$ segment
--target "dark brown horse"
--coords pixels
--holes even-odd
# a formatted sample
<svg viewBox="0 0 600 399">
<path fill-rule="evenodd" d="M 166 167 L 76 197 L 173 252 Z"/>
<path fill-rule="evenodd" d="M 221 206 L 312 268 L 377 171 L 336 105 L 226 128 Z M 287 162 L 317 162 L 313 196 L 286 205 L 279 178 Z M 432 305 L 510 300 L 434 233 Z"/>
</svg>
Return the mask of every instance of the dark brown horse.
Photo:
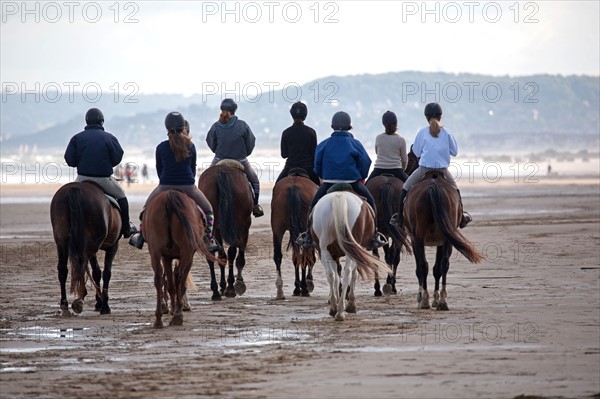
<svg viewBox="0 0 600 399">
<path fill-rule="evenodd" d="M 241 164 L 236 161 L 226 160 L 206 169 L 199 177 L 198 186 L 212 205 L 215 217 L 214 232 L 214 238 L 223 245 L 228 244 L 227 255 L 224 251 L 219 251 L 219 259 L 228 260 L 229 272 L 226 283 L 225 276 L 225 267 L 221 265 L 220 293 L 216 278 L 213 261 L 207 258 L 210 268 L 211 278 L 212 300 L 221 300 L 221 294 L 230 297 L 243 294 L 246 289 L 242 274 L 242 270 L 245 264 L 245 251 L 247 246 L 253 205 L 252 194 L 248 180 Z M 234 262 L 238 272 L 234 281 L 233 270 Z"/>
<path fill-rule="evenodd" d="M 271 226 L 273 235 L 274 257 L 277 273 L 276 285 L 277 289 L 277 299 L 285 299 L 283 292 L 283 283 L 281 275 L 282 249 L 282 242 L 285 231 L 289 231 L 289 238 L 287 249 L 292 249 L 292 260 L 295 271 L 295 288 L 292 295 L 309 296 L 313 288 L 312 279 L 312 270 L 316 260 L 314 247 L 305 249 L 295 242 L 299 234 L 306 230 L 308 208 L 318 188 L 319 187 L 306 176 L 295 175 L 293 168 L 289 175 L 276 183 L 273 189 L 271 205 Z M 300 269 L 303 277 L 300 280 Z"/>
<path fill-rule="evenodd" d="M 392 273 L 388 266 L 370 253 L 364 248 L 371 242 L 375 223 L 373 213 L 368 204 L 352 192 L 344 191 L 335 191 L 323 196 L 314 208 L 312 229 L 314 241 L 318 246 L 321 259 L 325 269 L 330 289 L 330 309 L 329 314 L 339 321 L 345 320 L 345 312 L 355 313 L 356 309 L 354 289 L 358 273 L 364 278 L 380 273 Z M 345 265 L 341 270 L 340 259 L 345 256 Z M 342 286 L 340 291 L 340 276 Z M 346 295 L 348 300 L 346 304 Z"/>
<path fill-rule="evenodd" d="M 435 281 L 435 286 L 433 306 L 440 310 L 448 310 L 446 299 L 446 278 L 449 268 L 449 260 L 453 246 L 472 263 L 478 263 L 484 259 L 461 233 L 458 227 L 461 219 L 462 212 L 457 191 L 444 178 L 442 172 L 428 172 L 423 181 L 415 184 L 411 187 L 404 206 L 404 225 L 410 235 L 416 263 L 416 272 L 419 283 L 419 291 L 417 299 L 419 307 L 425 309 L 430 308 L 427 286 L 428 265 L 425 254 L 425 246 L 437 246 L 436 261 L 433 270 Z M 395 214 L 392 223 L 396 225 L 399 216 Z M 440 292 L 439 286 L 440 278 L 442 279 L 442 287 Z"/>
<path fill-rule="evenodd" d="M 377 208 L 377 213 L 378 217 L 377 224 L 379 232 L 382 233 L 391 244 L 387 244 L 383 246 L 385 261 L 394 273 L 387 276 L 386 283 L 383 287 L 383 292 L 387 295 L 397 293 L 396 284 L 396 275 L 397 269 L 400 259 L 401 252 L 405 247 L 407 252 L 411 252 L 408 243 L 407 235 L 405 229 L 397 229 L 391 225 L 390 221 L 394 213 L 399 212 L 399 198 L 402 190 L 403 184 L 402 180 L 390 175 L 381 175 L 367 181 L 366 186 L 374 198 Z M 382 296 L 379 280 L 376 275 L 374 288 L 375 290 L 374 296 Z M 378 249 L 372 250 L 375 256 L 379 257 Z"/>
<path fill-rule="evenodd" d="M 194 253 L 198 251 L 211 258 L 203 239 L 205 227 L 201 212 L 194 201 L 185 194 L 176 190 L 168 190 L 160 193 L 147 204 L 143 217 L 144 237 L 147 243 L 154 275 L 154 283 L 157 293 L 156 318 L 154 328 L 162 328 L 163 300 L 163 284 L 166 275 L 166 284 L 171 302 L 171 309 L 173 316 L 169 325 L 179 325 L 183 324 L 182 308 L 183 298 L 186 291 L 186 283 L 193 261 Z M 173 267 L 174 260 L 179 260 L 178 264 Z"/>
<path fill-rule="evenodd" d="M 95 309 L 102 314 L 109 314 L 111 310 L 108 304 L 108 293 L 112 263 L 117 251 L 121 228 L 121 217 L 118 209 L 110 203 L 100 186 L 93 182 L 86 181 L 69 183 L 61 187 L 55 194 L 51 202 L 50 214 L 54 238 L 57 247 L 58 259 L 58 276 L 61 288 L 61 299 L 60 306 L 64 315 L 70 315 L 65 286 L 68 273 L 67 261 L 71 262 L 71 283 L 70 292 L 75 294 L 76 298 L 72 304 L 72 308 L 75 313 L 81 313 L 87 291 L 85 285 L 85 277 L 90 273 L 87 266 L 90 262 L 92 269 L 92 278 L 96 292 L 96 302 Z M 105 250 L 104 269 L 102 273 L 96 255 L 99 250 Z M 101 276 L 104 282 L 100 291 Z"/>
</svg>

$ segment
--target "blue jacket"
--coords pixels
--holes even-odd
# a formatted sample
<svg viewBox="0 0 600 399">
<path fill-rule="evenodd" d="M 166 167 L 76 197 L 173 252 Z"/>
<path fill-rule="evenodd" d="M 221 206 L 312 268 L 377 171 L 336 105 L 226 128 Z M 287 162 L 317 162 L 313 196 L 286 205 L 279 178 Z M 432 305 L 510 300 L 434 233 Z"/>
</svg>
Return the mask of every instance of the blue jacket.
<svg viewBox="0 0 600 399">
<path fill-rule="evenodd" d="M 196 159 L 197 157 L 195 147 L 193 143 L 190 148 L 190 156 L 182 161 L 177 162 L 171 148 L 168 139 L 159 144 L 156 149 L 156 167 L 160 182 L 161 185 L 191 185 L 195 184 L 196 166 Z"/>
<path fill-rule="evenodd" d="M 247 158 L 252 152 L 255 146 L 255 136 L 245 121 L 239 119 L 234 114 L 227 124 L 223 124 L 219 121 L 214 123 L 207 134 L 206 141 L 210 149 L 215 153 L 215 157 L 219 159 L 229 159 L 242 160 Z"/>
<path fill-rule="evenodd" d="M 316 148 L 314 169 L 318 176 L 325 180 L 343 180 L 354 181 L 364 179 L 368 176 L 371 160 L 362 144 L 357 140 L 347 131 L 335 131 L 329 138 L 321 142 Z"/>
<path fill-rule="evenodd" d="M 64 155 L 64 159 L 69 166 L 77 168 L 77 173 L 81 175 L 95 177 L 110 177 L 113 173 L 113 168 L 121 162 L 124 152 L 116 137 L 109 133 L 104 131 L 103 127 L 98 125 L 87 125 L 84 130 L 72 137 L 68 145 Z"/>
</svg>

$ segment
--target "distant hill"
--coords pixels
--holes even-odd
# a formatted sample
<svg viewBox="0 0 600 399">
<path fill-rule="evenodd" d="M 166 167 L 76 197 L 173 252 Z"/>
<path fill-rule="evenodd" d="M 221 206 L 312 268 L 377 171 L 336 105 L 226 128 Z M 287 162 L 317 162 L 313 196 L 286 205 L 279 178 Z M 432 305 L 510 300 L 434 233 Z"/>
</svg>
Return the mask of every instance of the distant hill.
<svg viewBox="0 0 600 399">
<path fill-rule="evenodd" d="M 330 119 L 337 110 L 344 110 L 352 116 L 353 133 L 365 146 L 372 147 L 376 135 L 382 131 L 381 116 L 387 109 L 396 112 L 399 122 L 399 132 L 411 143 L 417 130 L 426 124 L 422 111 L 426 102 L 439 101 L 444 109 L 443 124 L 454 133 L 465 152 L 564 149 L 598 149 L 600 142 L 600 77 L 541 75 L 514 77 L 501 77 L 482 75 L 411 72 L 397 72 L 375 75 L 333 76 L 315 80 L 299 87 L 289 85 L 286 91 L 263 93 L 259 98 L 238 92 L 239 105 L 238 116 L 248 122 L 257 137 L 257 147 L 278 148 L 281 131 L 291 124 L 288 109 L 301 91 L 301 98 L 309 107 L 308 124 L 316 129 L 321 141 L 330 134 Z M 41 151 L 65 147 L 72 135 L 84 127 L 83 115 L 88 108 L 96 106 L 102 109 L 107 117 L 105 128 L 116 135 L 125 148 L 132 146 L 143 150 L 152 149 L 165 138 L 163 123 L 166 112 L 179 109 L 190 122 L 197 146 L 204 146 L 204 137 L 211 124 L 217 120 L 220 97 L 195 95 L 191 97 L 171 94 L 135 95 L 136 103 L 113 102 L 112 93 L 106 93 L 97 104 L 89 104 L 76 94 L 72 102 L 65 94 L 58 103 L 36 102 L 30 94 L 24 103 L 19 96 L 8 96 L 2 103 L 2 153 L 13 152 L 22 145 L 35 146 Z"/>
</svg>

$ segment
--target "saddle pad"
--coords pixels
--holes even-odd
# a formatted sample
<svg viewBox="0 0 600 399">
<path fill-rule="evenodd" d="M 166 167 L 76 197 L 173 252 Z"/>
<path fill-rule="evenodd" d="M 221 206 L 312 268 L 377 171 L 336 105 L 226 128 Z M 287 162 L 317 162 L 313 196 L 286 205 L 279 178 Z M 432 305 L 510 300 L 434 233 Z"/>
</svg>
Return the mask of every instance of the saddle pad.
<svg viewBox="0 0 600 399">
<path fill-rule="evenodd" d="M 239 161 L 231 159 L 224 159 L 219 161 L 216 165 L 221 166 L 237 168 L 243 171 L 244 170 L 244 166 Z"/>
<path fill-rule="evenodd" d="M 115 207 L 120 210 L 120 206 L 118 204 L 117 200 L 113 197 L 105 193 L 106 194 L 104 194 L 111 204 Z"/>
</svg>

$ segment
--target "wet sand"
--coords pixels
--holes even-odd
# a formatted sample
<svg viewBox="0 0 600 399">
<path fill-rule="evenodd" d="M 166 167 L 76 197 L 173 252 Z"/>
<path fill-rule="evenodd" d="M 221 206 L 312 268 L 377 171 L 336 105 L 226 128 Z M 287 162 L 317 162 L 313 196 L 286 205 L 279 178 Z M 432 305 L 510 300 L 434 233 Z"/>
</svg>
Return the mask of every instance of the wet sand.
<svg viewBox="0 0 600 399">
<path fill-rule="evenodd" d="M 344 322 L 337 322 L 328 315 L 328 288 L 320 260 L 314 268 L 315 288 L 310 297 L 293 297 L 293 271 L 289 253 L 284 253 L 283 273 L 285 300 L 277 301 L 268 205 L 265 217 L 253 220 L 244 278 L 248 289 L 243 296 L 212 303 L 206 260 L 197 255 L 191 272 L 200 291 L 189 293 L 192 311 L 184 313 L 184 326 L 153 330 L 155 294 L 147 250 L 138 251 L 122 241 L 113 269 L 110 291 L 112 314 L 99 316 L 90 297 L 81 316 L 60 317 L 55 248 L 49 221 L 49 200 L 58 185 L 1 185 L 0 230 L 0 392 L 2 397 L 189 397 L 262 398 L 266 397 L 363 398 L 435 398 L 515 397 L 522 394 L 555 397 L 581 398 L 600 394 L 600 187 L 598 179 L 582 179 L 541 179 L 535 184 L 502 181 L 494 184 L 483 181 L 461 184 L 466 208 L 476 220 L 463 232 L 487 258 L 481 265 L 471 265 L 460 255 L 452 256 L 448 281 L 448 312 L 416 309 L 417 283 L 413 256 L 404 255 L 398 270 L 398 295 L 374 298 L 371 282 L 360 282 L 357 287 L 357 313 L 348 315 Z M 131 216 L 134 220 L 151 185 L 132 185 L 127 191 L 132 198 Z M 427 250 L 432 267 L 434 251 Z"/>
</svg>

